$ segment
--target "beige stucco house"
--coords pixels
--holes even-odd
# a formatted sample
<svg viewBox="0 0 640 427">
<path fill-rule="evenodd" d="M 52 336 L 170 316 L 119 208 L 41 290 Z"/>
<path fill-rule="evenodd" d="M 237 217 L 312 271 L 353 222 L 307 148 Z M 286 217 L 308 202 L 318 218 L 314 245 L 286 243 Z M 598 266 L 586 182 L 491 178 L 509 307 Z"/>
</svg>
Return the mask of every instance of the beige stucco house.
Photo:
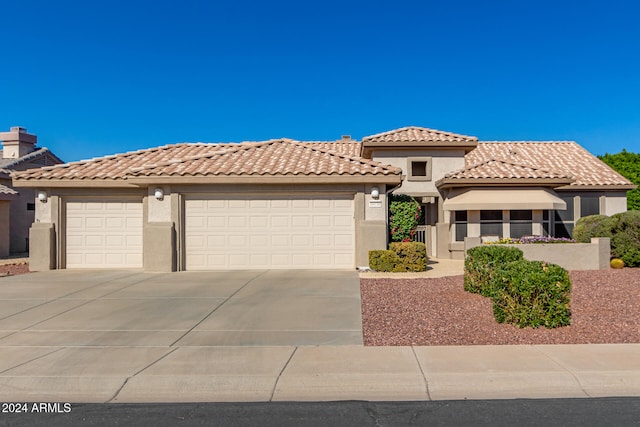
<svg viewBox="0 0 640 427">
<path fill-rule="evenodd" d="M 0 141 L 2 141 L 2 149 L 0 149 L 0 258 L 5 257 L 12 253 L 28 252 L 29 242 L 29 229 L 34 221 L 35 212 L 34 193 L 33 189 L 26 188 L 19 191 L 13 187 L 10 175 L 12 171 L 18 171 L 64 163 L 46 148 L 38 148 L 36 135 L 29 134 L 24 128 L 12 127 L 9 132 L 0 132 Z"/>
<path fill-rule="evenodd" d="M 177 144 L 12 174 L 15 187 L 36 190 L 36 217 L 30 232 L 30 267 L 35 270 L 62 268 L 143 268 L 148 271 L 291 268 L 330 269 L 350 269 L 367 265 L 367 251 L 387 247 L 387 202 L 389 192 L 414 195 L 424 207 L 420 233 L 430 255 L 445 258 L 462 258 L 464 237 L 542 235 L 567 236 L 578 217 L 595 213 L 610 214 L 626 210 L 626 193 L 633 185 L 574 142 L 478 142 L 477 138 L 417 127 L 406 127 L 355 141 L 347 137 L 331 142 L 303 142 L 285 139 L 256 142 L 208 144 Z"/>
</svg>

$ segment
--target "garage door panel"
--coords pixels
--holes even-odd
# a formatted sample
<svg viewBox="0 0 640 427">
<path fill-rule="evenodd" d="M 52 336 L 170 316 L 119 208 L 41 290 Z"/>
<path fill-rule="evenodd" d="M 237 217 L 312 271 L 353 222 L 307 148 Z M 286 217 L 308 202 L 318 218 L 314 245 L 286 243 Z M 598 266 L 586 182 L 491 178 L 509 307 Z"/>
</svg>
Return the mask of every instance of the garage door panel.
<svg viewBox="0 0 640 427">
<path fill-rule="evenodd" d="M 84 239 L 84 245 L 87 247 L 92 247 L 92 248 L 105 246 L 105 236 L 99 235 L 87 235 Z"/>
<path fill-rule="evenodd" d="M 218 228 L 225 229 L 228 227 L 227 220 L 228 218 L 224 216 L 212 216 L 214 217 L 203 218 L 201 223 L 205 224 L 206 223 L 208 228 Z"/>
<path fill-rule="evenodd" d="M 66 203 L 66 268 L 138 268 L 142 267 L 143 238 L 142 233 L 142 203 L 138 201 L 111 201 L 107 202 L 85 201 L 75 201 Z"/>
<path fill-rule="evenodd" d="M 190 270 L 208 270 L 236 268 L 354 268 L 354 238 L 353 199 L 347 197 L 341 198 L 319 196 L 312 198 L 258 198 L 238 197 L 230 199 L 185 198 L 185 222 L 186 268 Z"/>
<path fill-rule="evenodd" d="M 292 224 L 292 227 L 297 228 L 308 228 L 311 224 L 311 218 L 308 216 L 292 216 L 291 220 Z"/>
<path fill-rule="evenodd" d="M 275 215 L 271 217 L 271 227 L 274 228 L 286 228 L 290 227 L 290 218 L 286 216 L 276 215 Z"/>
</svg>

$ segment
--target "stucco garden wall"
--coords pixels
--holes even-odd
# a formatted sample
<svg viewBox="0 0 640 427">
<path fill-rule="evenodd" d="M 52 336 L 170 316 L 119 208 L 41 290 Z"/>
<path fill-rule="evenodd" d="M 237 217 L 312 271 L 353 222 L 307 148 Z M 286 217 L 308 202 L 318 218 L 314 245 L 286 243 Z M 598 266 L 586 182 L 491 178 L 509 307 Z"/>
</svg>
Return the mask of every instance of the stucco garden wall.
<svg viewBox="0 0 640 427">
<path fill-rule="evenodd" d="M 610 256 L 610 238 L 592 238 L 590 243 L 562 243 L 540 244 L 507 244 L 502 246 L 507 246 L 516 247 L 522 251 L 525 259 L 533 261 L 543 261 L 559 265 L 568 270 L 601 270 L 609 268 Z M 467 250 L 482 244 L 479 238 L 471 237 L 467 237 L 464 242 L 465 248 L 465 255 Z"/>
</svg>

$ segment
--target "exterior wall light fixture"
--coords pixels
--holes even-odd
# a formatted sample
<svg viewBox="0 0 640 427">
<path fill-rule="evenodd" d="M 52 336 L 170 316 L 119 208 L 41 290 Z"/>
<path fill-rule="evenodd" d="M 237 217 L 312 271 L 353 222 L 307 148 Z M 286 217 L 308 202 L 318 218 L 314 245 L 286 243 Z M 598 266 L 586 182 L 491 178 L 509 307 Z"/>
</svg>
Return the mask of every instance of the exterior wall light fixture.
<svg viewBox="0 0 640 427">
<path fill-rule="evenodd" d="M 48 199 L 48 195 L 46 191 L 42 190 L 40 190 L 39 192 L 38 190 L 37 196 L 38 200 L 43 203 L 46 203 Z"/>
<path fill-rule="evenodd" d="M 371 191 L 371 197 L 376 200 L 379 199 L 379 188 L 377 187 L 373 187 Z"/>
<path fill-rule="evenodd" d="M 156 188 L 155 191 L 154 195 L 157 200 L 162 201 L 164 198 L 164 192 L 162 188 Z"/>
</svg>

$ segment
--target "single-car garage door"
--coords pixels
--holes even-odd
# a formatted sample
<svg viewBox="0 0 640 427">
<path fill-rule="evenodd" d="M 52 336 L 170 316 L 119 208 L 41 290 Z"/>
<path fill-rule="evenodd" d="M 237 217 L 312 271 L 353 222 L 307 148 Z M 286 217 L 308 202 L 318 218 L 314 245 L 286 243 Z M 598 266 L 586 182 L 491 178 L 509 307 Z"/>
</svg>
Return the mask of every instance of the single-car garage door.
<svg viewBox="0 0 640 427">
<path fill-rule="evenodd" d="M 143 263 L 143 210 L 141 201 L 69 201 L 66 205 L 66 268 L 141 268 Z"/>
<path fill-rule="evenodd" d="M 186 198 L 185 203 L 185 232 L 186 270 L 251 269 L 271 268 L 276 269 L 350 269 L 355 267 L 354 256 L 354 210 L 352 197 L 317 197 L 311 198 L 261 197 L 214 198 Z"/>
</svg>

